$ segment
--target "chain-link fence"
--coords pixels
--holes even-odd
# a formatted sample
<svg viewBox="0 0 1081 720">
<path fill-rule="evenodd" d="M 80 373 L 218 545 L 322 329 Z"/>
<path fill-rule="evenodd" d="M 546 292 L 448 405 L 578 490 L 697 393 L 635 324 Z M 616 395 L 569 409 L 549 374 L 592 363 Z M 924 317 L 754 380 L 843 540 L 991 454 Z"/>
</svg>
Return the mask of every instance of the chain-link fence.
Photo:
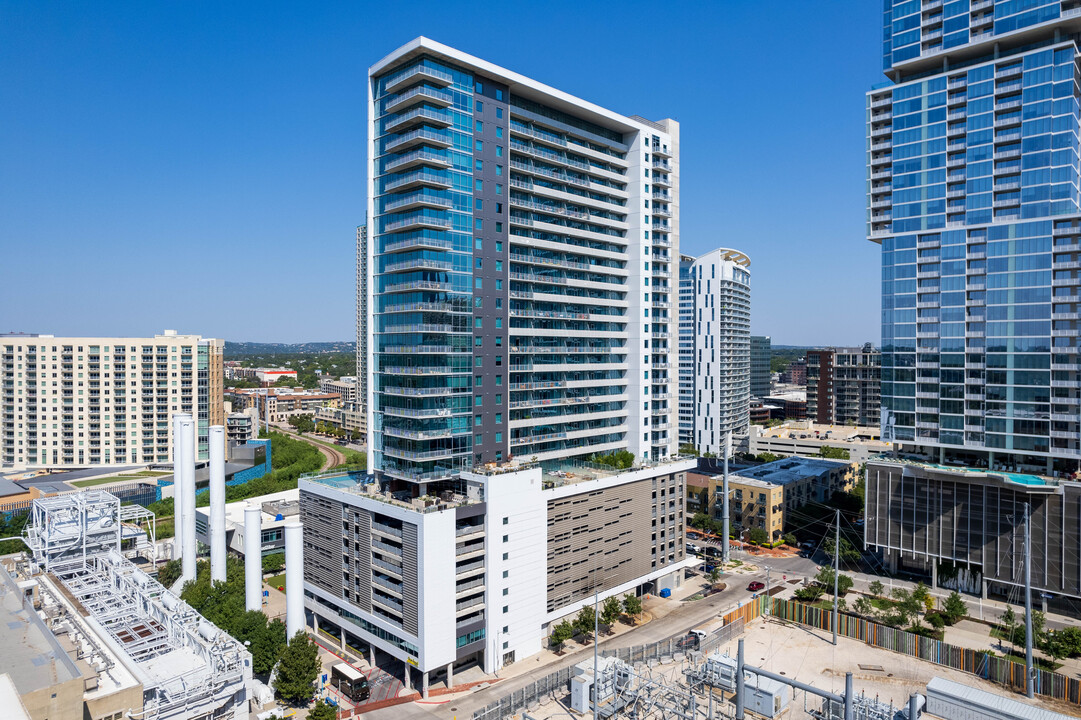
<svg viewBox="0 0 1081 720">
<path fill-rule="evenodd" d="M 518 690 L 512 692 L 473 714 L 473 720 L 501 720 L 523 709 L 529 710 L 539 704 L 545 703 L 569 692 L 568 684 L 574 673 L 574 667 L 572 666 L 554 672 Z"/>
<path fill-rule="evenodd" d="M 711 653 L 723 644 L 742 635 L 745 620 L 737 618 L 705 638 L 698 639 L 686 633 L 680 634 L 658 642 L 610 650 L 604 650 L 600 653 L 606 657 L 615 657 L 628 664 L 653 660 L 668 661 L 677 653 L 697 653 L 703 657 Z"/>
<path fill-rule="evenodd" d="M 628 664 L 652 661 L 669 662 L 678 653 L 697 653 L 700 658 L 708 655 L 724 644 L 739 637 L 744 632 L 744 619 L 738 616 L 714 633 L 696 643 L 687 641 L 688 633 L 682 633 L 657 642 L 614 649 L 604 649 L 599 653 L 604 657 L 615 657 Z M 473 720 L 501 720 L 520 711 L 562 696 L 569 692 L 568 683 L 575 673 L 572 666 L 555 672 L 505 696 L 496 702 L 474 713 Z"/>
</svg>

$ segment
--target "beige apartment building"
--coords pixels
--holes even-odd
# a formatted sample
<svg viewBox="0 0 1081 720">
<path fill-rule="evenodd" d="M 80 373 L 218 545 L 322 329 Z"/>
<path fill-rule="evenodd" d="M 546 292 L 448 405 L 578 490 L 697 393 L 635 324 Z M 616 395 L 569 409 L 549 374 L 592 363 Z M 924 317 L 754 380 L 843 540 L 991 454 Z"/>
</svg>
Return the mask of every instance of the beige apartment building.
<svg viewBox="0 0 1081 720">
<path fill-rule="evenodd" d="M 10 470 L 169 463 L 172 457 L 172 414 L 180 412 L 191 413 L 197 421 L 197 458 L 208 459 L 209 426 L 224 424 L 223 363 L 224 340 L 166 330 L 162 334 L 146 338 L 60 337 L 32 334 L 0 334 L 0 468 Z"/>
</svg>

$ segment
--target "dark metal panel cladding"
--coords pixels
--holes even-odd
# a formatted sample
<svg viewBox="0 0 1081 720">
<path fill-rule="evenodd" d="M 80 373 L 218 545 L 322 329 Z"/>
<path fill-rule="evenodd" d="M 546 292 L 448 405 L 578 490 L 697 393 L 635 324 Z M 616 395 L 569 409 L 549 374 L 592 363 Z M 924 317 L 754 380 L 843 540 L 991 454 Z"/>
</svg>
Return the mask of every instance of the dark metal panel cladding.
<svg viewBox="0 0 1081 720">
<path fill-rule="evenodd" d="M 300 515 L 303 526 L 304 566 L 304 579 L 336 597 L 343 597 L 343 523 L 343 507 L 341 503 L 310 493 L 300 492 Z"/>
<path fill-rule="evenodd" d="M 418 606 L 419 589 L 418 584 L 418 528 L 414 524 L 402 522 L 403 591 L 403 627 L 405 631 L 415 636 L 419 635 Z"/>
<path fill-rule="evenodd" d="M 372 584 L 371 568 L 372 564 L 371 539 L 371 514 L 366 510 L 355 508 L 349 508 L 346 513 L 352 515 L 354 579 L 354 593 L 353 602 L 362 609 L 368 612 L 372 612 L 371 588 Z"/>
</svg>

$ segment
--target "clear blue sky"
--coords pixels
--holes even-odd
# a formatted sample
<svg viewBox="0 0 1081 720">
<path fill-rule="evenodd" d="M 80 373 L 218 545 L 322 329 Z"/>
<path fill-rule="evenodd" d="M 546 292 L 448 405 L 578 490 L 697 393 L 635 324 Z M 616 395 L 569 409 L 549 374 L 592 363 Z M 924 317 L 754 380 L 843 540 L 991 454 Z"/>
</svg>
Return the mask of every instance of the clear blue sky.
<svg viewBox="0 0 1081 720">
<path fill-rule="evenodd" d="M 382 3 L 175 2 L 44 3 L 32 0 L 0 4 L 0 330 L 77 335 L 144 335 L 170 328 L 234 340 L 287 342 L 353 339 L 355 232 L 365 215 L 365 85 L 368 66 L 418 34 L 430 37 L 623 113 L 681 121 L 681 250 L 694 255 L 722 245 L 746 251 L 753 261 L 753 332 L 772 335 L 774 344 L 837 344 L 879 340 L 878 246 L 864 240 L 864 92 L 881 80 L 881 3 L 870 0 L 726 0 L 722 2 L 442 2 Z"/>
</svg>

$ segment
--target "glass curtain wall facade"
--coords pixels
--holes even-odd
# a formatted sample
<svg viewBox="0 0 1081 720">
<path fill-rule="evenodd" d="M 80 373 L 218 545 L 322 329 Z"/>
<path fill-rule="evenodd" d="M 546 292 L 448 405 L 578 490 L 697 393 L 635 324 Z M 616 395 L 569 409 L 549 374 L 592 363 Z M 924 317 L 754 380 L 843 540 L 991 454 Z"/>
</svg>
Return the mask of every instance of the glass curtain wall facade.
<svg viewBox="0 0 1081 720">
<path fill-rule="evenodd" d="M 751 383 L 750 392 L 752 397 L 760 399 L 767 397 L 771 391 L 771 336 L 751 336 Z"/>
<path fill-rule="evenodd" d="M 1077 223 L 1079 164 L 1079 86 L 1077 38 L 1081 28 L 1079 2 L 954 1 L 885 1 L 884 21 L 884 69 L 893 82 L 867 93 L 868 238 L 882 244 L 882 414 L 884 438 L 927 451 L 940 459 L 1060 471 L 1076 469 L 1081 433 L 1079 419 L 1077 321 L 1081 260 Z"/>
<path fill-rule="evenodd" d="M 517 458 L 545 460 L 625 449 L 647 459 L 675 454 L 674 331 L 672 260 L 678 251 L 678 124 L 617 115 L 422 37 L 402 48 L 371 69 L 369 250 L 370 416 L 372 469 L 391 479 L 419 483 L 453 481 L 462 469 Z"/>
<path fill-rule="evenodd" d="M 679 270 L 679 310 L 678 349 L 679 369 L 679 416 L 679 445 L 694 444 L 694 429 L 695 347 L 695 323 L 694 319 L 695 295 L 695 287 L 691 269 L 695 259 L 685 254 L 680 257 Z"/>
</svg>

